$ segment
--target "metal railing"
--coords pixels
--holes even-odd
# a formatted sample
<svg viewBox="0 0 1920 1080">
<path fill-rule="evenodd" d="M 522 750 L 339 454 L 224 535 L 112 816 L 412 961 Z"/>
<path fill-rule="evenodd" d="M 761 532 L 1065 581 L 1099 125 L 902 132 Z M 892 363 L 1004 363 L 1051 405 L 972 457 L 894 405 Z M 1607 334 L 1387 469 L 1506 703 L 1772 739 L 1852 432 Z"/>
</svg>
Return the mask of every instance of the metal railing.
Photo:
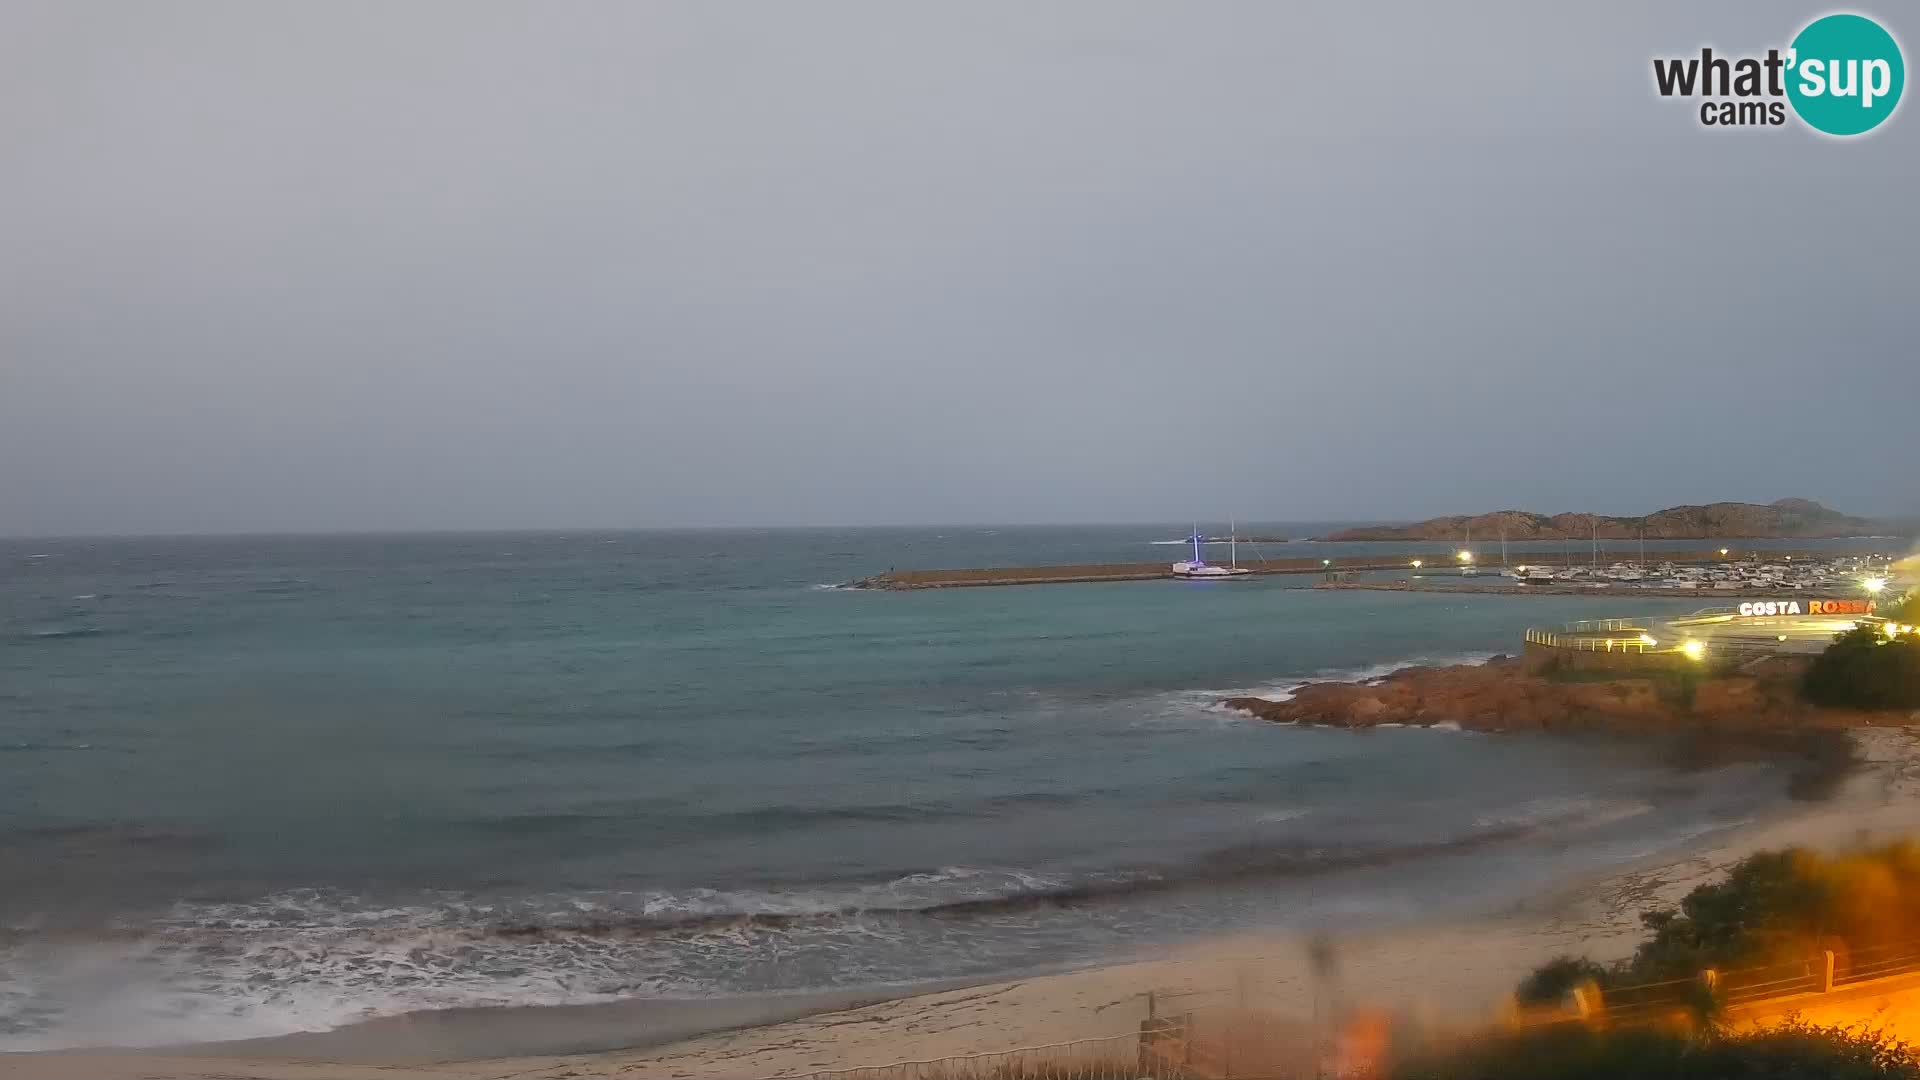
<svg viewBox="0 0 1920 1080">
<path fill-rule="evenodd" d="M 1516 1008 L 1513 1020 L 1522 1026 L 1583 1021 L 1619 1026 L 1664 1021 L 1708 1002 L 1723 1008 L 1753 1006 L 1775 999 L 1829 993 L 1842 988 L 1889 977 L 1920 973 L 1920 941 L 1905 941 L 1856 949 L 1825 950 L 1798 959 L 1726 971 L 1706 970 L 1695 976 L 1603 988 L 1591 985 L 1577 989 L 1559 1006 Z"/>
<path fill-rule="evenodd" d="M 1644 629 L 1636 619 L 1610 619 L 1578 620 L 1561 624 L 1559 631 L 1565 633 L 1582 633 L 1587 634 L 1626 630 L 1640 631 Z"/>
<path fill-rule="evenodd" d="M 1133 1032 L 996 1051 L 764 1076 L 759 1080 L 1139 1080 L 1214 1080 L 1226 1077 L 1281 1077 L 1322 1075 L 1323 1033 L 1270 1006 L 1254 1008 L 1248 984 L 1231 989 L 1145 992 L 1147 1016 Z M 1920 941 L 1902 941 L 1854 949 L 1840 947 L 1777 963 L 1628 985 L 1577 987 L 1561 1004 L 1513 1008 L 1508 1021 L 1518 1026 L 1576 1023 L 1622 1026 L 1668 1023 L 1710 1003 L 1721 1008 L 1764 1007 L 1768 1001 L 1826 993 L 1880 979 L 1920 973 Z"/>
<path fill-rule="evenodd" d="M 1547 647 L 1580 651 L 1636 653 L 1645 653 L 1656 648 L 1656 642 L 1649 641 L 1645 633 L 1637 633 L 1629 637 L 1601 637 L 1581 636 L 1536 628 L 1527 628 L 1524 637 L 1525 642 Z"/>
</svg>

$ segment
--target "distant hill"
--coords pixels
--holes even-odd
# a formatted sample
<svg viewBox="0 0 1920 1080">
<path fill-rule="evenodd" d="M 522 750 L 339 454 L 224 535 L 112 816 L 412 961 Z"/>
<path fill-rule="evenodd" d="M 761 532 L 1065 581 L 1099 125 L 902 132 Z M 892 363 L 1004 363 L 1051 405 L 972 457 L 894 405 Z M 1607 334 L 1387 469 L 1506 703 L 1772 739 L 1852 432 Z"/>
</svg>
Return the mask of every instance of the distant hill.
<svg viewBox="0 0 1920 1080">
<path fill-rule="evenodd" d="M 1424 540 L 1460 540 L 1470 532 L 1475 539 L 1492 540 L 1504 535 L 1508 541 L 1588 539 L 1596 534 L 1603 539 L 1711 539 L 1814 538 L 1859 535 L 1877 527 L 1873 520 L 1843 514 L 1806 499 L 1784 499 L 1768 504 L 1729 502 L 1671 507 L 1643 517 L 1617 517 L 1575 513 L 1547 515 L 1521 511 L 1501 511 L 1473 516 L 1447 516 L 1403 526 L 1374 526 L 1344 529 L 1319 538 L 1325 541 Z"/>
</svg>

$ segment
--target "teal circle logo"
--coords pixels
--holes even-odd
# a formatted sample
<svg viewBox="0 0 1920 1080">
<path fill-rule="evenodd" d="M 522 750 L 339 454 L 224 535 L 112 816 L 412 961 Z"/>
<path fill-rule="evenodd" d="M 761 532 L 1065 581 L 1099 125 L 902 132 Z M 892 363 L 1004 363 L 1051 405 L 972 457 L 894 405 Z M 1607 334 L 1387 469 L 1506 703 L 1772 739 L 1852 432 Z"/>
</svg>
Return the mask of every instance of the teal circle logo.
<svg viewBox="0 0 1920 1080">
<path fill-rule="evenodd" d="M 1892 35 L 1874 20 L 1856 14 L 1844 13 L 1823 16 L 1804 27 L 1790 44 L 1787 95 L 1798 117 L 1816 130 L 1833 136 L 1851 136 L 1866 133 L 1884 122 L 1897 107 L 1904 87 L 1904 64 L 1901 50 Z"/>
</svg>

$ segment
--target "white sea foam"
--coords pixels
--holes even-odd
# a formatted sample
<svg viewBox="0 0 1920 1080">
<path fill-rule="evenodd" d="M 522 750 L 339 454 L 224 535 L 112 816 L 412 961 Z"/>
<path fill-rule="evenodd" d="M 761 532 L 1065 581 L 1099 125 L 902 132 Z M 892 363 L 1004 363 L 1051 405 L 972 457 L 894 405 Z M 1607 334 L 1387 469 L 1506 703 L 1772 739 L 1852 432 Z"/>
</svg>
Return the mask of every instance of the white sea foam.
<svg viewBox="0 0 1920 1080">
<path fill-rule="evenodd" d="M 154 925 L 121 928 L 96 938 L 0 946 L 0 1051 L 46 1050 L 105 1044 L 140 1046 L 237 1039 L 326 1029 L 381 1016 L 462 1006 L 575 1005 L 638 997 L 703 997 L 749 990 L 803 989 L 779 980 L 783 962 L 829 968 L 838 985 L 872 985 L 910 978 L 931 944 L 898 918 L 832 917 L 862 910 L 908 909 L 1057 890 L 1067 879 L 1018 869 L 948 866 L 874 883 L 813 889 L 608 892 L 480 902 L 446 894 L 407 904 L 365 903 L 348 893 L 290 890 L 245 903 L 179 904 Z M 730 916 L 823 916 L 794 929 Z"/>
<path fill-rule="evenodd" d="M 1603 800 L 1582 796 L 1541 798 L 1477 816 L 1473 823 L 1480 829 L 1531 828 L 1560 824 L 1585 826 L 1589 827 L 1608 824 L 1650 812 L 1653 808 L 1649 803 L 1638 800 Z"/>
<path fill-rule="evenodd" d="M 1308 674 L 1290 676 L 1267 683 L 1223 689 L 1216 688 L 1174 692 L 1173 697 L 1190 701 L 1203 707 L 1217 707 L 1220 699 L 1236 697 L 1258 697 L 1276 701 L 1289 701 L 1302 686 L 1318 682 L 1370 683 L 1411 667 L 1473 665 L 1484 664 L 1498 654 L 1489 651 L 1435 656 L 1420 656 L 1350 668 L 1324 668 Z"/>
</svg>

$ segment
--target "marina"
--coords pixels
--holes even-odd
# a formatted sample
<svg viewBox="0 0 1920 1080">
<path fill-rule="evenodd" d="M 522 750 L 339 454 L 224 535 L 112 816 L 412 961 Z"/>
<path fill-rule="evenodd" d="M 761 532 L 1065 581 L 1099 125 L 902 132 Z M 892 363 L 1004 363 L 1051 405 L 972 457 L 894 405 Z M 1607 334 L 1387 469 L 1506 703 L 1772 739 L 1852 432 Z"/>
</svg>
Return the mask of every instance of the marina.
<svg viewBox="0 0 1920 1080">
<path fill-rule="evenodd" d="M 1862 578 L 1887 575 L 1888 557 L 1875 553 L 1839 553 L 1812 549 L 1747 551 L 1726 547 L 1649 549 L 1636 562 L 1574 564 L 1575 554 L 1565 550 L 1532 548 L 1507 552 L 1508 567 L 1476 566 L 1479 557 L 1466 548 L 1452 556 L 1427 550 L 1400 549 L 1360 555 L 1234 560 L 1235 576 L 1322 574 L 1324 587 L 1535 594 L 1644 595 L 1651 590 L 1691 590 L 1724 597 L 1747 591 L 1813 588 L 1858 590 Z M 1197 545 L 1192 562 L 1149 561 L 934 569 L 895 569 L 846 583 L 846 587 L 886 591 L 949 588 L 1153 580 L 1200 576 L 1177 569 L 1202 562 Z"/>
</svg>

